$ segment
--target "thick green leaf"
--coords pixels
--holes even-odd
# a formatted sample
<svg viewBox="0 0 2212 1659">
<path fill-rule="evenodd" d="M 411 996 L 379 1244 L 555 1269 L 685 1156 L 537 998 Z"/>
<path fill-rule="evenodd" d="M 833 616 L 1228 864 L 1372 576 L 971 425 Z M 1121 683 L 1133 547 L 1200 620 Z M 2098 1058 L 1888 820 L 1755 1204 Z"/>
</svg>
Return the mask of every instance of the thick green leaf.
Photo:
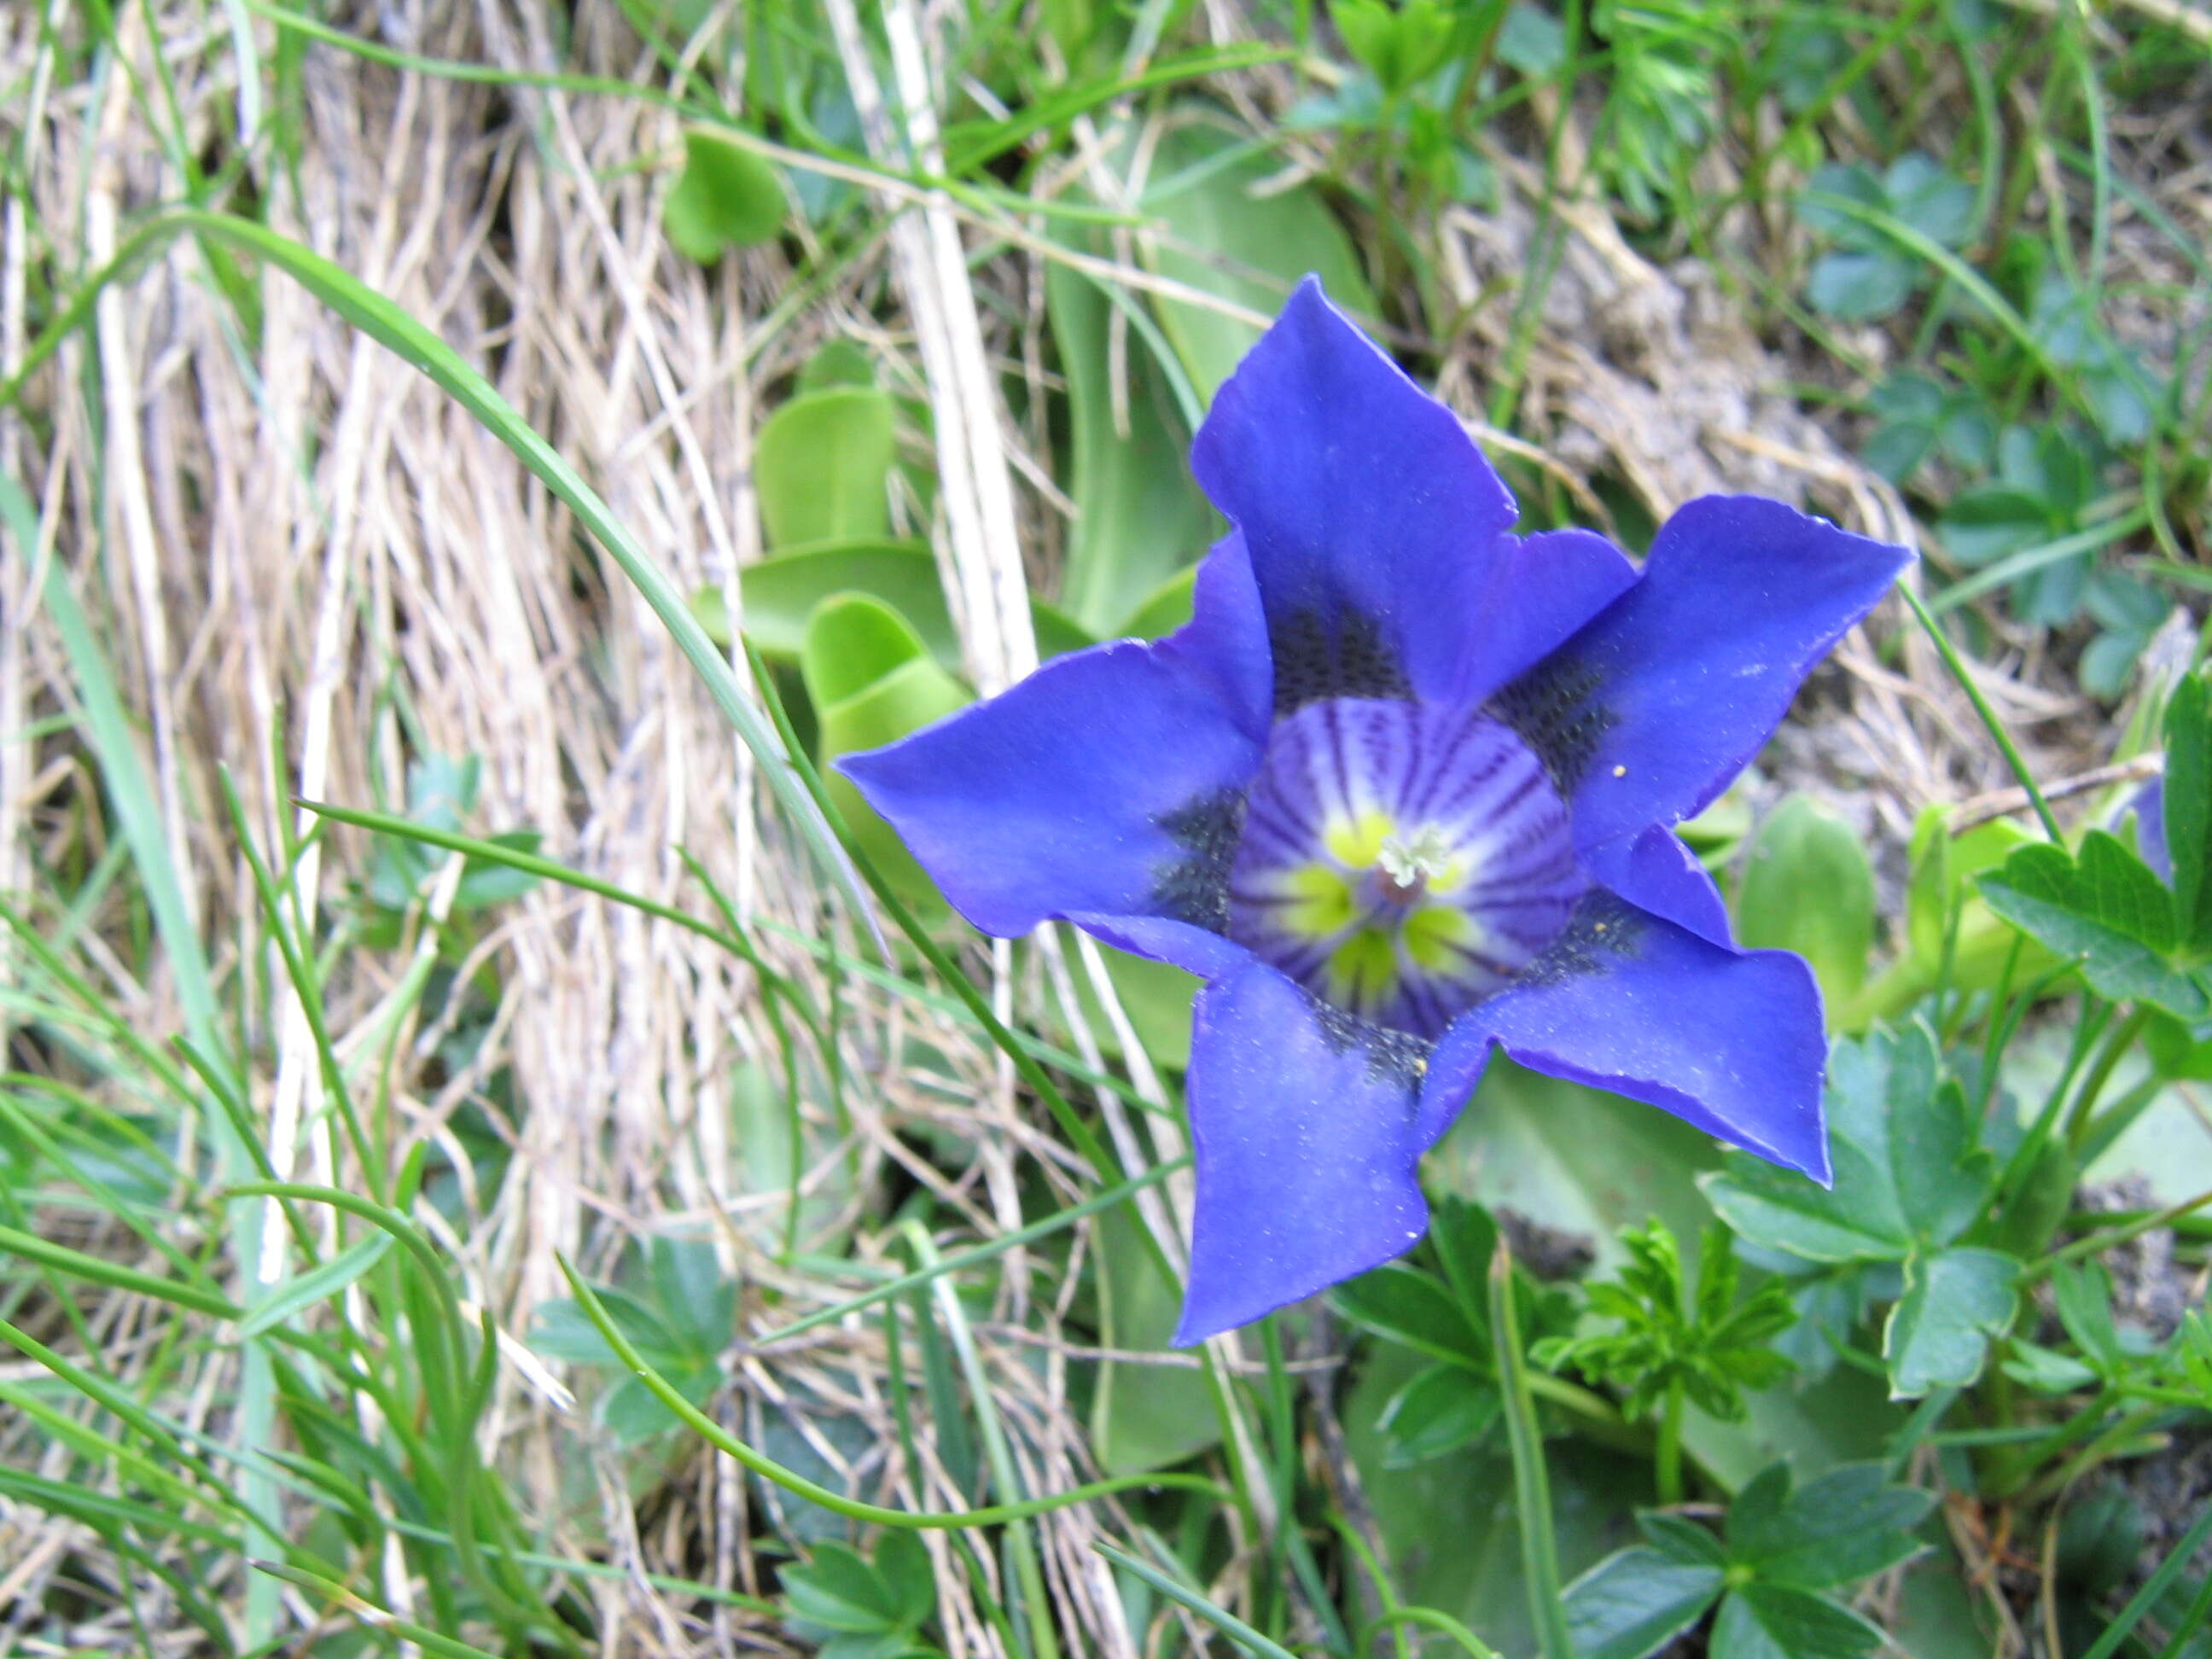
<svg viewBox="0 0 2212 1659">
<path fill-rule="evenodd" d="M 1904 1260 L 1920 1242 L 1946 1244 L 1972 1222 L 1995 1182 L 1994 1161 L 1976 1142 L 1976 1127 L 1956 1082 L 1945 1082 L 1932 1034 L 1916 1024 L 1893 1036 L 1883 1031 L 1834 1045 L 1826 1101 L 1834 1185 L 1826 1192 L 1802 1177 L 1743 1154 L 1730 1154 L 1724 1172 L 1704 1183 L 1715 1208 L 1741 1236 L 1758 1244 L 1812 1261 Z"/>
<path fill-rule="evenodd" d="M 1889 1365 L 1893 1398 L 1919 1398 L 1936 1388 L 1968 1386 L 1981 1375 L 1989 1342 L 2008 1330 L 2017 1308 L 2014 1285 L 2021 1266 L 2015 1260 L 1993 1250 L 1957 1247 L 1907 1261 L 1904 1295 L 1892 1310 L 1884 1332 L 1884 1355 Z"/>
<path fill-rule="evenodd" d="M 754 469 L 766 541 L 773 550 L 828 541 L 878 541 L 889 533 L 890 518 L 886 484 L 896 454 L 895 403 L 888 393 L 870 386 L 844 386 L 805 394 L 785 404 L 761 426 L 755 442 Z"/>
<path fill-rule="evenodd" d="M 1115 631 L 1118 635 L 1150 639 L 1160 638 L 1190 622 L 1194 611 L 1196 571 L 1194 565 L 1170 577 L 1139 603 Z"/>
<path fill-rule="evenodd" d="M 1106 1360 L 1101 1363 L 1091 1416 L 1092 1444 L 1101 1468 L 1109 1477 L 1159 1468 L 1181 1462 L 1217 1443 L 1220 1424 L 1204 1373 L 1193 1369 Z M 1163 1272 L 1141 1234 L 1141 1223 L 1131 1209 L 1122 1206 L 1097 1217 L 1097 1280 L 1104 1346 L 1136 1352 L 1165 1352 L 1177 1321 L 1182 1288 Z"/>
<path fill-rule="evenodd" d="M 814 545 L 783 553 L 745 568 L 738 576 L 745 635 L 765 658 L 777 663 L 797 659 L 810 617 L 822 601 L 837 593 L 859 592 L 874 596 L 907 620 L 940 665 L 957 672 L 960 665 L 960 646 L 947 609 L 935 559 L 927 547 L 914 543 L 869 540 Z M 1096 643 L 1091 636 L 1052 607 L 1032 599 L 1031 611 L 1042 658 L 1049 659 Z M 720 589 L 708 588 L 694 595 L 691 609 L 711 639 L 726 647 L 731 637 L 725 601 Z"/>
<path fill-rule="evenodd" d="M 2179 939 L 2173 896 L 2133 852 L 2106 831 L 2093 830 L 2084 838 L 2078 858 L 2048 842 L 2015 850 L 1999 871 L 1980 877 L 1979 886 L 1990 908 L 2062 957 L 2078 960 L 2082 975 L 2098 993 L 2115 1000 L 2148 1000 L 2186 1020 L 2203 1018 L 2209 1004 L 2202 976 L 2175 964 Z"/>
<path fill-rule="evenodd" d="M 896 613 L 866 594 L 833 597 L 818 608 L 809 626 L 801 654 L 801 670 L 819 722 L 819 757 L 825 763 L 843 754 L 872 749 L 906 736 L 969 704 L 971 694 L 930 657 L 917 635 Z M 853 785 L 833 769 L 824 776 L 829 793 L 863 850 L 903 892 L 932 910 L 943 907 L 935 888 L 890 825 L 875 814 Z"/>
<path fill-rule="evenodd" d="M 1711 1659 L 1855 1659 L 1878 1648 L 1883 1640 L 1881 1630 L 1863 1618 L 1820 1596 L 1790 1588 L 1754 1583 L 1732 1591 L 1723 1603 L 1708 1644 Z"/>
<path fill-rule="evenodd" d="M 1113 305 L 1091 278 L 1066 266 L 1054 265 L 1047 275 L 1048 313 L 1066 386 L 1070 416 L 1070 493 L 1077 509 L 1067 542 L 1061 600 L 1073 617 L 1094 634 L 1105 635 L 1199 556 L 1213 536 L 1216 518 L 1192 477 L 1187 459 L 1189 438 L 1151 349 L 1133 329 L 1119 359 L 1109 348 Z"/>
<path fill-rule="evenodd" d="M 2182 941 L 2196 953 L 2212 951 L 2212 714 L 2207 714 L 2208 690 L 2203 677 L 2185 678 L 2173 691 L 2164 721 L 2166 765 L 2162 797 L 2164 823 L 2172 867 L 2176 916 Z"/>
<path fill-rule="evenodd" d="M 1159 140 L 1141 207 L 1165 232 L 1151 246 L 1148 255 L 1158 273 L 1273 317 L 1303 276 L 1316 272 L 1335 303 L 1350 313 L 1371 319 L 1377 309 L 1350 239 L 1312 186 L 1261 189 L 1279 184 L 1280 161 L 1220 128 L 1188 125 L 1169 129 Z M 1158 319 L 1202 399 L 1209 401 L 1260 334 L 1257 327 L 1187 301 L 1156 300 Z"/>
<path fill-rule="evenodd" d="M 1911 1559 L 1924 1547 L 1911 1534 L 1932 1507 L 1933 1495 L 1914 1488 L 1889 1484 L 1884 1466 L 1873 1462 L 1836 1468 L 1791 1492 L 1787 1464 L 1774 1463 L 1740 1494 L 1728 1518 L 1728 1557 L 1732 1563 L 1753 1567 L 1761 1581 L 1814 1590 L 1854 1583 Z"/>
<path fill-rule="evenodd" d="M 1856 994 L 1863 981 L 1875 937 L 1875 896 L 1871 868 L 1859 836 L 1846 823 L 1808 796 L 1798 793 L 1787 798 L 1759 828 L 1747 848 L 1736 890 L 1734 917 L 1742 945 L 1795 951 L 1809 962 L 1832 1008 Z"/>
<path fill-rule="evenodd" d="M 1603 1560 L 1566 1588 L 1565 1596 L 1569 1629 L 1579 1659 L 1644 1659 L 1696 1623 L 1721 1592 L 1726 1581 L 1723 1569 L 1711 1563 L 1687 1563 L 1640 1547 L 1622 1551 Z"/>
<path fill-rule="evenodd" d="M 780 175 L 771 162 L 710 130 L 694 127 L 685 131 L 686 165 L 682 176 L 665 200 L 663 220 L 671 244 L 686 258 L 702 264 L 713 263 L 727 248 L 769 240 L 780 232 L 787 207 Z"/>
</svg>

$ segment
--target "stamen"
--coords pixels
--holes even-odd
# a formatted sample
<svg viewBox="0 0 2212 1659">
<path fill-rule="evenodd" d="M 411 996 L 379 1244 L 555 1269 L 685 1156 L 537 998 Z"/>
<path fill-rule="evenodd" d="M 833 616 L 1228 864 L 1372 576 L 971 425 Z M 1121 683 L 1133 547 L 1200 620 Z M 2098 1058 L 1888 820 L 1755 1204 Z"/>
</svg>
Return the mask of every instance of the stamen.
<svg viewBox="0 0 2212 1659">
<path fill-rule="evenodd" d="M 1443 874 L 1450 864 L 1454 848 L 1442 829 L 1431 824 L 1424 826 L 1410 836 L 1390 836 L 1384 839 L 1375 865 L 1380 894 L 1393 904 L 1407 905 L 1423 896 L 1431 879 Z"/>
</svg>

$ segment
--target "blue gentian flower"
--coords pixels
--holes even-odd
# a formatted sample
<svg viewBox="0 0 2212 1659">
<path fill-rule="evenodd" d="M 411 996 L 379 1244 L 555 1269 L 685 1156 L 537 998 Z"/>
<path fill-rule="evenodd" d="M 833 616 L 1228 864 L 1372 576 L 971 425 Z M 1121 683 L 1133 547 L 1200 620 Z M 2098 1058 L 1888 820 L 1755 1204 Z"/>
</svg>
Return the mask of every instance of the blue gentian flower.
<svg viewBox="0 0 2212 1659">
<path fill-rule="evenodd" d="M 2153 777 L 2142 784 L 2126 802 L 2122 811 L 2133 811 L 2136 819 L 2136 848 L 2144 862 L 2166 884 L 2172 884 L 2172 860 L 2164 823 L 2162 777 Z"/>
<path fill-rule="evenodd" d="M 1307 280 L 1217 397 L 1193 448 L 1196 477 L 1234 527 L 1200 566 L 1192 622 L 1161 641 L 1114 641 L 1052 662 L 1009 691 L 842 767 L 970 922 L 1004 937 L 1061 918 L 1119 947 L 1200 975 L 1186 1091 L 1198 1166 L 1194 1238 L 1178 1344 L 1201 1340 L 1375 1266 L 1414 1243 L 1427 1222 L 1415 1165 L 1465 1104 L 1495 1048 L 1529 1068 L 1647 1101 L 1726 1141 L 1826 1182 L 1822 1018 L 1814 975 L 1796 955 L 1735 948 L 1717 890 L 1670 828 L 1719 795 L 1778 725 L 1805 673 L 1881 595 L 1911 556 L 1762 498 L 1712 496 L 1687 504 L 1662 527 L 1640 570 L 1601 536 L 1577 529 L 1514 536 L 1515 502 L 1452 413 L 1421 391 Z"/>
</svg>

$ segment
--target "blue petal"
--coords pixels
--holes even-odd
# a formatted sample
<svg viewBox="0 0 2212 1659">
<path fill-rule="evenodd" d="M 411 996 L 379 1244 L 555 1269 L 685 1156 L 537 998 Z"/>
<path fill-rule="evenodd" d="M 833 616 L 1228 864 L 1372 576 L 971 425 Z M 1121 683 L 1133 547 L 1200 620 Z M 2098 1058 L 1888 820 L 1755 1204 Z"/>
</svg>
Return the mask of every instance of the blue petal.
<svg viewBox="0 0 2212 1659">
<path fill-rule="evenodd" d="M 1881 596 L 1912 556 L 1905 549 L 1850 534 L 1781 503 L 1754 497 L 1706 497 L 1686 505 L 1661 528 L 1639 580 L 1552 657 L 1500 694 L 1499 705 L 1573 792 L 1576 842 L 1586 850 L 1694 815 L 1723 791 L 1778 724 L 1804 675 Z"/>
<path fill-rule="evenodd" d="M 1438 1048 L 1460 1051 L 1478 1035 L 1494 1041 L 1526 1067 L 1655 1103 L 1712 1135 L 1826 1183 L 1829 1166 L 1820 1102 L 1826 1049 L 1818 989 L 1802 959 L 1781 951 L 1736 951 L 1607 895 L 1593 895 L 1549 957 L 1516 985 L 1464 1015 Z"/>
<path fill-rule="evenodd" d="M 1058 659 L 1006 692 L 887 747 L 842 758 L 836 764 L 896 830 L 957 910 L 986 933 L 1018 936 L 1049 917 L 1068 916 L 1139 951 L 1205 973 L 1225 970 L 1245 955 L 1216 936 L 1225 921 L 1226 875 L 1243 792 L 1260 764 L 1269 718 L 1269 670 L 1257 596 L 1241 543 L 1233 536 L 1215 549 L 1200 570 L 1192 623 L 1154 645 L 1122 641 Z M 1121 938 L 1109 932 L 1116 918 L 1129 922 Z"/>
<path fill-rule="evenodd" d="M 1543 659 L 1636 582 L 1637 568 L 1612 543 L 1589 531 L 1570 529 L 1501 539 L 1483 567 L 1480 586 L 1473 596 L 1454 694 L 1457 700 L 1480 701 Z"/>
<path fill-rule="evenodd" d="M 2165 825 L 2163 803 L 2163 778 L 2154 777 L 2143 783 L 2126 804 L 2124 811 L 2132 811 L 2136 816 L 2136 845 L 2141 858 L 2169 885 L 2172 879 L 2172 859 Z"/>
<path fill-rule="evenodd" d="M 1275 649 L 1277 706 L 1284 712 L 1326 696 L 1453 697 L 1499 540 L 1516 516 L 1512 498 L 1453 414 L 1419 388 L 1326 299 L 1316 279 L 1309 276 L 1217 396 L 1193 446 L 1193 467 L 1202 487 L 1247 538 Z"/>
<path fill-rule="evenodd" d="M 1634 838 L 1613 841 L 1584 853 L 1585 866 L 1598 883 L 1638 907 L 1661 916 L 1718 945 L 1732 945 L 1733 939 L 1724 902 L 1715 883 L 1689 848 L 1668 827 L 1656 824 Z"/>
<path fill-rule="evenodd" d="M 1423 1235 L 1428 1213 L 1414 1175 L 1419 1156 L 1436 1138 L 1419 1105 L 1422 1045 L 1332 1013 L 1276 970 L 1255 962 L 1207 987 L 1197 999 L 1187 1095 L 1197 1165 L 1196 1210 L 1190 1274 L 1176 1345 L 1194 1343 L 1360 1273 L 1407 1249 Z"/>
</svg>

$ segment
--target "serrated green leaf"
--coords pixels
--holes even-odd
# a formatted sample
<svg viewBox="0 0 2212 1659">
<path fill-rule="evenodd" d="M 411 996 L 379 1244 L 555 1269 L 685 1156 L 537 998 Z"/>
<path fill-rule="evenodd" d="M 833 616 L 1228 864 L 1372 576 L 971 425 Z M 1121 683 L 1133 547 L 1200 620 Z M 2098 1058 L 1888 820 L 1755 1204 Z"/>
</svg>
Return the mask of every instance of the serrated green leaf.
<svg viewBox="0 0 2212 1659">
<path fill-rule="evenodd" d="M 1967 1387 L 1981 1375 L 1990 1341 L 2008 1330 L 2016 1310 L 2015 1284 L 2021 1264 L 1994 1250 L 1956 1247 L 1907 1261 L 1904 1293 L 1892 1310 L 1884 1332 L 1884 1356 L 1889 1368 L 1893 1398 L 1919 1398 L 1937 1387 Z"/>
<path fill-rule="evenodd" d="M 1724 1599 L 1707 1648 L 1711 1659 L 1855 1659 L 1881 1646 L 1883 1633 L 1870 1622 L 1822 1597 L 1787 1587 L 1752 1584 L 1733 1591 Z"/>
<path fill-rule="evenodd" d="M 2051 514 L 2040 496 L 2007 484 L 1979 486 L 1960 493 L 1945 509 L 1938 524 L 1944 547 L 1958 562 L 1972 567 L 1984 565 L 2051 538 L 2053 532 Z"/>
<path fill-rule="evenodd" d="M 1932 1507 L 1933 1495 L 1914 1488 L 1890 1485 L 1883 1465 L 1865 1462 L 1836 1468 L 1791 1492 L 1785 1464 L 1772 1465 L 1740 1494 L 1729 1516 L 1727 1548 L 1730 1563 L 1752 1567 L 1761 1583 L 1819 1589 L 1854 1583 L 1908 1560 L 1924 1547 L 1911 1534 Z"/>
<path fill-rule="evenodd" d="M 702 264 L 713 263 L 729 246 L 750 245 L 773 238 L 781 229 L 787 209 L 780 174 L 770 162 L 709 129 L 693 127 L 685 131 L 686 164 L 682 176 L 665 200 L 663 222 L 672 245 L 686 258 Z"/>
<path fill-rule="evenodd" d="M 1719 1595 L 1726 1581 L 1723 1569 L 1711 1563 L 1686 1563 L 1647 1548 L 1632 1547 L 1605 1559 L 1566 1588 L 1565 1599 L 1568 1628 L 1579 1659 L 1644 1659 L 1696 1623 Z"/>
<path fill-rule="evenodd" d="M 1487 1341 L 1489 1334 L 1486 1279 L 1498 1238 L 1498 1224 L 1486 1209 L 1455 1194 L 1442 1194 L 1433 1206 L 1430 1227 L 1431 1245 L 1478 1341 Z"/>
<path fill-rule="evenodd" d="M 1807 301 L 1814 308 L 1828 316 L 1848 321 L 1875 321 L 1893 314 L 1911 297 L 1919 270 L 1910 258 L 1887 246 L 1867 250 L 1836 249 L 1817 258 L 1808 277 Z"/>
<path fill-rule="evenodd" d="M 1833 1185 L 1825 1192 L 1804 1178 L 1743 1154 L 1731 1153 L 1723 1172 L 1703 1183 L 1714 1207 L 1737 1233 L 1757 1244 L 1809 1261 L 1904 1260 L 1919 1243 L 1948 1243 L 1972 1221 L 1995 1182 L 1994 1160 L 1976 1144 L 1974 1122 L 1956 1083 L 1943 1080 L 1933 1036 L 1916 1024 L 1894 1035 L 1881 1032 L 1834 1045 L 1826 1097 Z"/>
<path fill-rule="evenodd" d="M 1668 1559 L 1686 1565 L 1727 1565 L 1727 1553 L 1722 1542 L 1709 1528 L 1684 1516 L 1653 1510 L 1639 1510 L 1635 1517 L 1638 1528 L 1652 1548 Z"/>
<path fill-rule="evenodd" d="M 1979 877 L 1979 889 L 1991 908 L 2063 959 L 2075 959 L 2092 988 L 2113 1000 L 2148 1000 L 2185 1019 L 2202 1018 L 2209 1005 L 2202 978 L 2172 960 L 2180 943 L 2172 896 L 2136 854 L 2107 832 L 2093 830 L 2085 836 L 2078 857 L 2051 843 L 2037 843 L 2014 851 L 2000 870 Z"/>
</svg>

